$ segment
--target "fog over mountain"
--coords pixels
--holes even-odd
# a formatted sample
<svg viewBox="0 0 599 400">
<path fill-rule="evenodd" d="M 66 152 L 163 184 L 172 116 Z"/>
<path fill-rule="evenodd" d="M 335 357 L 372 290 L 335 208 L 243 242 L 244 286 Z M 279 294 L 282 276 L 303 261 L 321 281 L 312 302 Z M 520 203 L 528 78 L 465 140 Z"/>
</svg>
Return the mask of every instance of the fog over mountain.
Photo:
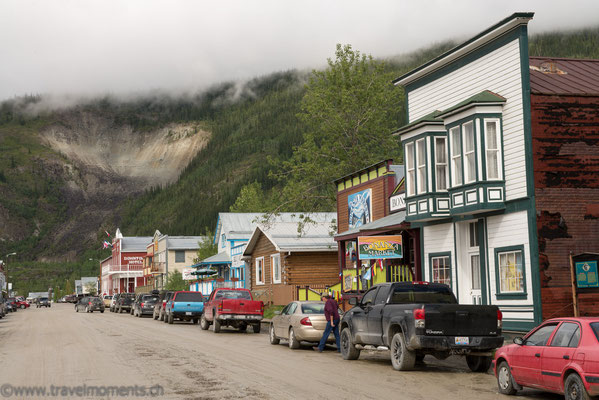
<svg viewBox="0 0 599 400">
<path fill-rule="evenodd" d="M 574 0 L 566 3 L 546 0 L 493 2 L 472 0 L 442 1 L 407 1 L 303 0 L 289 1 L 273 0 L 255 1 L 227 0 L 215 2 L 136 0 L 120 1 L 112 0 L 86 1 L 60 0 L 5 0 L 0 3 L 0 46 L 3 56 L 0 65 L 0 100 L 27 94 L 69 94 L 71 99 L 106 94 L 118 95 L 162 89 L 173 93 L 194 92 L 222 81 L 247 79 L 279 70 L 320 68 L 333 55 L 336 43 L 349 43 L 362 52 L 382 57 L 404 53 L 441 41 L 467 38 L 517 11 L 534 11 L 535 17 L 529 28 L 532 34 L 553 30 L 564 30 L 596 25 L 599 6 L 597 0 Z"/>
</svg>

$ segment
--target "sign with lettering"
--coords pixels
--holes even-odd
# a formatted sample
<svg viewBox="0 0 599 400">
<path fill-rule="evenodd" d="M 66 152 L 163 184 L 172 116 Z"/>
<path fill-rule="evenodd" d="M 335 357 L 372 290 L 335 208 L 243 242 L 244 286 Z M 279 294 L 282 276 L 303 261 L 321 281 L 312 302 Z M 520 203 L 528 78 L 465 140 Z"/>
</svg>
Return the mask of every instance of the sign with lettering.
<svg viewBox="0 0 599 400">
<path fill-rule="evenodd" d="M 196 269 L 189 267 L 183 267 L 181 271 L 183 280 L 195 280 L 197 277 L 191 274 Z"/>
<path fill-rule="evenodd" d="M 576 279 L 578 288 L 595 288 L 599 287 L 598 272 L 597 261 L 584 261 L 580 262 L 576 262 L 575 266 L 576 272 Z"/>
<path fill-rule="evenodd" d="M 404 210 L 406 208 L 405 197 L 405 193 L 401 193 L 390 197 L 389 202 L 390 200 L 390 211 L 392 212 Z"/>
<path fill-rule="evenodd" d="M 359 260 L 374 259 L 403 258 L 402 245 L 402 235 L 388 235 L 386 236 L 378 236 L 358 237 Z"/>
</svg>

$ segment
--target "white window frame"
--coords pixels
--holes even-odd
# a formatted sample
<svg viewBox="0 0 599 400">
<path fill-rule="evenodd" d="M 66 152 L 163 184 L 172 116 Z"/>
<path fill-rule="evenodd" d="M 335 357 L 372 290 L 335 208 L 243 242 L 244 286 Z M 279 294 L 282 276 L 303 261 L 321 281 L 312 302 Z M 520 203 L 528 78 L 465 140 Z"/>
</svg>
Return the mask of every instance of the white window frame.
<svg viewBox="0 0 599 400">
<path fill-rule="evenodd" d="M 462 154 L 462 141 L 459 125 L 448 130 L 450 134 L 449 141 L 450 139 L 451 161 L 451 187 L 455 187 L 463 185 L 464 179 L 463 173 Z M 460 141 L 460 148 L 456 149 L 454 146 L 454 136 L 458 137 Z M 461 172 L 460 177 L 460 181 L 456 183 L 457 179 L 456 173 L 458 170 Z"/>
<path fill-rule="evenodd" d="M 500 125 L 500 120 L 497 118 L 491 118 L 489 119 L 484 119 L 483 124 L 485 143 L 485 157 L 486 163 L 485 167 L 487 180 L 502 180 L 503 178 L 502 158 L 501 149 L 501 142 L 502 144 Z M 491 151 L 496 153 L 497 166 L 496 164 L 497 169 L 498 177 L 489 178 L 489 158 L 488 156 Z M 496 143 L 494 143 L 495 147 L 494 149 L 489 147 L 489 139 L 487 135 L 487 123 L 492 123 L 495 125 L 496 133 Z"/>
<path fill-rule="evenodd" d="M 405 144 L 405 149 L 404 154 L 406 162 L 406 184 L 407 196 L 415 196 L 415 170 L 414 147 L 415 147 L 413 142 Z"/>
<path fill-rule="evenodd" d="M 451 257 L 448 255 L 441 256 L 434 256 L 430 258 L 431 266 L 431 282 L 438 283 L 442 283 L 452 287 L 452 278 L 451 273 L 452 275 L 451 264 Z M 439 260 L 439 267 L 441 267 L 443 271 L 447 271 L 446 279 L 442 280 L 434 280 L 435 274 L 435 260 Z M 442 259 L 443 261 L 443 265 L 440 265 Z"/>
<path fill-rule="evenodd" d="M 256 285 L 264 285 L 265 283 L 265 278 L 264 261 L 264 257 L 259 257 L 255 259 L 255 271 Z M 258 279 L 260 278 L 260 270 L 262 273 L 262 280 Z"/>
<path fill-rule="evenodd" d="M 447 142 L 447 137 L 439 136 L 434 137 L 433 145 L 435 153 L 435 191 L 447 191 L 449 184 L 448 165 Z M 437 151 L 437 141 L 443 141 L 443 149 L 445 161 L 444 163 L 439 163 L 439 155 Z M 438 170 L 439 172 L 439 167 L 443 168 L 444 172 L 445 180 L 445 188 L 439 188 L 439 180 L 438 182 L 439 175 Z"/>
<path fill-rule="evenodd" d="M 464 169 L 463 174 L 463 179 L 465 184 L 472 183 L 476 181 L 476 171 L 477 167 L 476 156 L 476 140 L 475 129 L 473 121 L 470 121 L 462 124 L 462 148 L 464 149 L 463 160 Z M 466 148 L 467 138 L 468 131 L 466 127 L 470 127 L 471 136 L 472 142 L 472 149 L 468 152 Z M 469 169 L 470 164 L 468 161 L 470 157 L 474 158 L 472 165 L 472 170 Z"/>
<path fill-rule="evenodd" d="M 417 194 L 423 194 L 427 192 L 427 180 L 426 161 L 427 155 L 426 144 L 425 139 L 420 139 L 416 141 L 416 190 Z M 420 149 L 422 148 L 424 153 L 422 159 L 420 159 Z"/>
<path fill-rule="evenodd" d="M 280 253 L 278 253 L 270 256 L 271 260 L 272 278 L 272 283 L 275 284 L 280 284 L 281 282 L 281 273 L 282 275 L 281 266 L 281 260 Z M 278 265 L 278 278 L 275 272 L 275 260 Z"/>
</svg>

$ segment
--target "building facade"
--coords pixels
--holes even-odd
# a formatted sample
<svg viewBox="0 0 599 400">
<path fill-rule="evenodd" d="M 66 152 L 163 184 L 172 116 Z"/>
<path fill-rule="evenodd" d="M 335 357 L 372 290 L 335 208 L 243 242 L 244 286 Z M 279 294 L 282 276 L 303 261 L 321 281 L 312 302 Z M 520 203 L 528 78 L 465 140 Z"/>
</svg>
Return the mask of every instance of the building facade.
<svg viewBox="0 0 599 400">
<path fill-rule="evenodd" d="M 397 131 L 404 149 L 406 174 L 406 220 L 414 227 L 420 227 L 422 272 L 426 280 L 448 284 L 463 304 L 497 304 L 503 312 L 505 330 L 528 330 L 542 321 L 534 181 L 533 177 L 527 25 L 533 13 L 516 13 L 448 52 L 397 79 L 395 83 L 405 86 L 409 124 Z"/>
</svg>

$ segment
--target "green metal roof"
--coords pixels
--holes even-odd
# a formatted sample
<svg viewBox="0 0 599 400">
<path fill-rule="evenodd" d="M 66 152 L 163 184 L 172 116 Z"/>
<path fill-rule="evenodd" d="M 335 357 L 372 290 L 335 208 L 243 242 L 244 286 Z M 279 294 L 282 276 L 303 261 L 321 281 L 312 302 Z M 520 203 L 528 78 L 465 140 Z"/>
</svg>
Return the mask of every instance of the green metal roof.
<svg viewBox="0 0 599 400">
<path fill-rule="evenodd" d="M 461 102 L 438 114 L 440 116 L 445 116 L 450 115 L 462 109 L 472 105 L 479 104 L 492 104 L 505 103 L 506 99 L 503 97 L 488 90 L 485 90 L 471 97 L 466 99 Z"/>
<path fill-rule="evenodd" d="M 430 124 L 439 125 L 443 125 L 443 119 L 437 118 L 441 113 L 442 111 L 436 110 L 400 128 L 391 134 L 400 134 L 406 131 L 411 130 L 417 126 L 425 125 Z"/>
</svg>

